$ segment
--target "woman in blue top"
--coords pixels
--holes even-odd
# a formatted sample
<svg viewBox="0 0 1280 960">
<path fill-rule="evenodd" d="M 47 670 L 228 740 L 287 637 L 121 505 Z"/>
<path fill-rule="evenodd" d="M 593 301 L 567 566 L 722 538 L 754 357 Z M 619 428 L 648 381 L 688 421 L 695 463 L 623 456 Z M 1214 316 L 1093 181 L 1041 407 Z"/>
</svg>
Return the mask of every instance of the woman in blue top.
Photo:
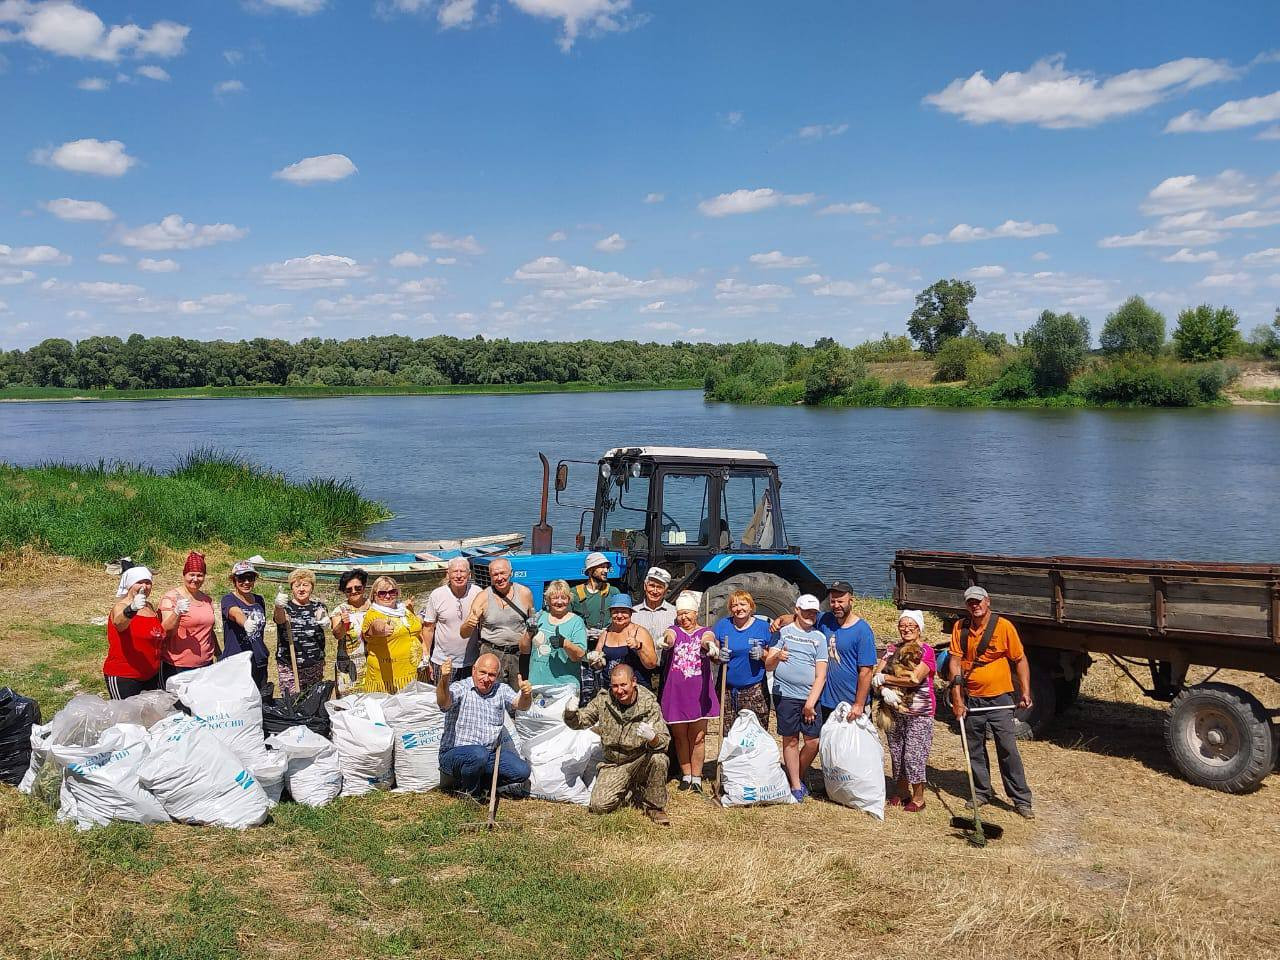
<svg viewBox="0 0 1280 960">
<path fill-rule="evenodd" d="M 531 646 L 528 680 L 534 685 L 572 685 L 576 690 L 580 685 L 578 664 L 586 654 L 588 647 L 587 630 L 582 617 L 570 611 L 571 593 L 566 580 L 555 580 L 544 589 L 544 609 L 538 613 L 538 631 Z"/>
<path fill-rule="evenodd" d="M 770 631 L 768 621 L 755 617 L 756 605 L 751 594 L 743 589 L 730 594 L 726 606 L 729 613 L 715 624 L 714 631 L 720 647 L 729 651 L 726 682 L 726 695 L 722 704 L 722 726 L 726 731 L 741 710 L 746 709 L 755 713 L 763 728 L 767 730 L 771 711 L 765 680 L 764 650 L 774 645 L 774 636 Z"/>
</svg>

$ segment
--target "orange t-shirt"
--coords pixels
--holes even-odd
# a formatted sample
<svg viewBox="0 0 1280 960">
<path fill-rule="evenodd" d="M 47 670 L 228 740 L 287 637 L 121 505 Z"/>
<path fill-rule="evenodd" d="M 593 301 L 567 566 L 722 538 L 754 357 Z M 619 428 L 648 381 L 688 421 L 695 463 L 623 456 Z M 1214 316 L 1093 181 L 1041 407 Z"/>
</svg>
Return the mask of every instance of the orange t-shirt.
<svg viewBox="0 0 1280 960">
<path fill-rule="evenodd" d="M 1013 686 L 1010 662 L 1022 659 L 1024 655 L 1023 646 L 1015 628 L 1008 620 L 998 617 L 991 639 L 980 661 L 976 664 L 969 662 L 981 642 L 983 631 L 963 628 L 964 621 L 957 621 L 953 628 L 949 654 L 960 659 L 962 670 L 968 671 L 967 690 L 970 696 L 987 698 L 1013 692 Z"/>
</svg>

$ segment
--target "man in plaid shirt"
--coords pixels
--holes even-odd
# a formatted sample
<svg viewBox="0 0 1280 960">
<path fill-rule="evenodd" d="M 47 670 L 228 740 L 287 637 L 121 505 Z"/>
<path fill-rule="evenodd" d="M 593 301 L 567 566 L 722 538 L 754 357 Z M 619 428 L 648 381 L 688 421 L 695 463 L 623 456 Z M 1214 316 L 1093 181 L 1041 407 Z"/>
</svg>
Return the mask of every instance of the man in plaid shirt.
<svg viewBox="0 0 1280 960">
<path fill-rule="evenodd" d="M 498 764 L 498 782 L 501 795 L 509 797 L 528 796 L 531 767 L 519 755 L 504 728 L 505 717 L 517 710 L 528 710 L 532 702 L 531 684 L 518 674 L 519 694 L 506 684 L 497 682 L 502 665 L 494 654 L 483 654 L 476 660 L 469 678 L 452 682 L 453 658 L 447 658 L 440 666 L 436 690 L 437 705 L 446 713 L 445 726 L 441 741 L 439 762 L 441 774 L 454 779 L 462 791 L 479 797 L 485 793 L 493 775 L 496 747 L 506 737 Z"/>
</svg>

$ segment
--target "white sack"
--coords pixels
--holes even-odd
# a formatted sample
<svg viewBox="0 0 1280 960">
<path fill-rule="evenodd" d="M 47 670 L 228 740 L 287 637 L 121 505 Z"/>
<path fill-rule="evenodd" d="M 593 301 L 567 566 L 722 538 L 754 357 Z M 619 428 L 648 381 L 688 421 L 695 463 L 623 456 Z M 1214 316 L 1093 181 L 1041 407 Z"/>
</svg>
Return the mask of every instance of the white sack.
<svg viewBox="0 0 1280 960">
<path fill-rule="evenodd" d="M 885 793 L 884 760 L 883 749 L 877 731 L 866 714 L 850 724 L 846 719 L 850 706 L 843 701 L 828 718 L 821 731 L 820 755 L 827 795 L 830 800 L 865 811 L 880 820 L 884 819 Z"/>
<path fill-rule="evenodd" d="M 445 714 L 437 705 L 435 687 L 414 680 L 383 703 L 384 718 L 394 733 L 394 773 L 397 791 L 423 792 L 438 788 L 441 780 L 439 765 L 440 743 L 444 728 Z"/>
<path fill-rule="evenodd" d="M 140 782 L 156 796 L 172 819 L 187 823 L 240 829 L 264 823 L 270 806 L 266 793 L 240 759 L 201 719 L 179 714 L 154 724 L 149 736 L 149 752 L 137 770 Z"/>
<path fill-rule="evenodd" d="M 138 770 L 147 752 L 147 730 L 138 724 L 122 724 L 107 729 L 97 743 L 86 747 L 54 744 L 50 749 L 50 756 L 64 771 L 58 820 L 75 820 L 78 829 L 86 830 L 96 825 L 105 825 L 115 820 L 147 824 L 168 822 L 169 818 L 159 801 L 139 783 Z"/>
<path fill-rule="evenodd" d="M 569 698 L 578 694 L 574 685 L 536 686 L 533 691 L 533 701 L 529 710 L 516 712 L 514 722 L 517 750 L 531 766 L 530 793 L 534 798 L 587 805 L 589 801 L 596 774 L 603 755 L 600 737 L 590 730 L 572 730 L 564 721 L 564 711 Z"/>
<path fill-rule="evenodd" d="M 722 803 L 724 807 L 766 804 L 788 804 L 796 802 L 792 795 L 789 782 L 780 765 L 780 751 L 776 742 L 761 725 L 754 712 L 744 709 L 739 712 L 722 743 L 718 759 L 721 765 Z"/>
<path fill-rule="evenodd" d="M 383 704 L 390 698 L 358 695 L 325 703 L 331 719 L 331 739 L 337 749 L 342 773 L 342 796 L 358 796 L 377 790 L 389 790 L 393 787 L 394 735 L 384 716 Z"/>
<path fill-rule="evenodd" d="M 272 806 L 280 802 L 282 796 L 288 764 L 288 758 L 281 751 L 273 749 L 268 745 L 266 749 L 266 759 L 256 768 L 251 771 L 255 778 L 266 794 Z"/>
<path fill-rule="evenodd" d="M 315 807 L 325 806 L 341 794 L 343 780 L 337 749 L 329 740 L 304 726 L 294 726 L 269 738 L 266 744 L 287 757 L 286 780 L 292 799 L 296 802 Z"/>
<path fill-rule="evenodd" d="M 266 761 L 262 715 L 261 695 L 252 677 L 251 652 L 246 651 L 205 667 L 175 675 L 167 681 L 166 690 L 176 696 L 190 711 L 192 715 L 204 721 L 210 730 L 239 757 L 246 768 L 255 769 Z"/>
<path fill-rule="evenodd" d="M 18 786 L 19 791 L 25 794 L 32 794 L 37 777 L 46 762 L 52 742 L 52 723 L 47 724 L 34 724 L 31 730 L 30 739 L 31 751 L 28 770 L 24 775 Z"/>
</svg>

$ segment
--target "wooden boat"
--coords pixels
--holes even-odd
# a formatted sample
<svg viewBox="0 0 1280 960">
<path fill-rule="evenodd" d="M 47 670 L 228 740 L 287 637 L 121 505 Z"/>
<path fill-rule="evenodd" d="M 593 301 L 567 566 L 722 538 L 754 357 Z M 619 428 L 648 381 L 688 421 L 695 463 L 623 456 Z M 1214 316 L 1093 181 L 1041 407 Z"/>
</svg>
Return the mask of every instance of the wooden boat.
<svg viewBox="0 0 1280 960">
<path fill-rule="evenodd" d="M 476 555 L 485 555 L 517 549 L 524 544 L 524 535 L 519 533 L 506 533 L 492 536 L 477 536 L 454 539 L 412 540 L 344 540 L 341 547 L 352 557 L 368 557 L 398 554 L 437 554 L 441 551 L 461 551 L 476 550 Z"/>
</svg>

